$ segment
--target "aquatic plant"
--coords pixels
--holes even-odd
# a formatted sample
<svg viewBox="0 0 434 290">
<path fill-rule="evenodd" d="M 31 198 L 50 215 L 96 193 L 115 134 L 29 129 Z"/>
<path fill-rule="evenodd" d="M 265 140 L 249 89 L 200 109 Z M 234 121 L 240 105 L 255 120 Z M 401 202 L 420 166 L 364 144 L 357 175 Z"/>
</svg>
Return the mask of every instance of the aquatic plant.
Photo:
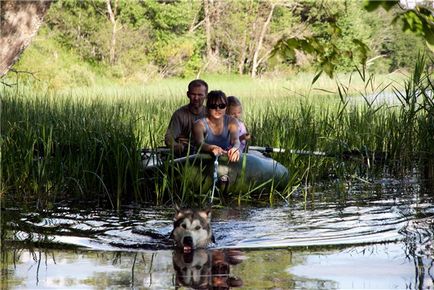
<svg viewBox="0 0 434 290">
<path fill-rule="evenodd" d="M 123 203 L 133 200 L 139 202 L 194 201 L 199 203 L 208 200 L 207 186 L 193 186 L 199 172 L 190 172 L 166 163 L 151 182 L 143 175 L 141 163 L 141 148 L 156 148 L 163 145 L 163 137 L 171 112 L 186 101 L 179 81 L 173 81 L 174 87 L 153 88 L 139 87 L 132 89 L 98 89 L 57 94 L 36 92 L 24 87 L 14 88 L 3 87 L 1 99 L 2 149 L 1 192 L 8 200 L 28 202 L 44 207 L 61 200 L 94 200 L 103 205 L 118 208 Z M 381 173 L 385 170 L 385 162 L 405 168 L 421 153 L 432 154 L 434 141 L 433 102 L 432 95 L 433 85 L 425 60 L 422 56 L 412 75 L 401 88 L 398 82 L 378 81 L 361 69 L 353 76 L 337 79 L 336 96 L 330 96 L 330 90 L 313 92 L 311 87 L 295 94 L 276 85 L 259 89 L 264 84 L 257 84 L 258 92 L 251 97 L 252 84 L 243 80 L 241 87 L 236 88 L 222 81 L 215 81 L 223 90 L 232 89 L 240 96 L 245 110 L 246 122 L 253 137 L 252 144 L 276 147 L 325 151 L 329 157 L 316 157 L 282 153 L 272 155 L 289 169 L 292 178 L 284 191 L 277 191 L 273 184 L 270 189 L 264 190 L 256 185 L 246 190 L 230 193 L 226 199 L 235 199 L 239 203 L 250 200 L 257 191 L 271 202 L 275 198 L 288 198 L 301 183 L 303 188 L 325 179 L 336 178 L 350 181 L 353 177 L 369 179 L 372 174 Z M 402 103 L 377 103 L 368 97 L 382 92 L 391 87 Z M 355 101 L 353 82 L 358 92 L 360 102 Z M 258 98 L 267 93 L 270 97 Z"/>
</svg>

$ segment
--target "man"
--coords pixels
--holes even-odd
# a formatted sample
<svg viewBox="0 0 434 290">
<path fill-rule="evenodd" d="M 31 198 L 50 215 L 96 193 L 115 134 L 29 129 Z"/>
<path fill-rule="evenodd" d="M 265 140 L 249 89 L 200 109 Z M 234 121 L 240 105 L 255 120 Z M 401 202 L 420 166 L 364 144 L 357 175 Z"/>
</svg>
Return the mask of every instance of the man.
<svg viewBox="0 0 434 290">
<path fill-rule="evenodd" d="M 205 109 L 203 104 L 208 92 L 208 84 L 204 81 L 200 79 L 197 79 L 190 82 L 188 86 L 187 96 L 190 100 L 188 104 L 181 107 L 174 112 L 172 116 L 167 130 L 165 136 L 165 143 L 167 147 L 174 148 L 174 152 L 178 155 L 182 155 L 186 154 L 189 148 L 188 146 L 191 142 L 193 123 L 197 120 L 205 116 Z"/>
</svg>

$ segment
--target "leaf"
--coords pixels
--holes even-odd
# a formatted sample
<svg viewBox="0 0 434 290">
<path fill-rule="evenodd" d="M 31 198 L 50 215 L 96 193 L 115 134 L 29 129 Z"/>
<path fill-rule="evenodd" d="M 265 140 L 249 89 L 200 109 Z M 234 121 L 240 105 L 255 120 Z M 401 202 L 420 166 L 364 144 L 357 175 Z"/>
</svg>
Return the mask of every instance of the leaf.
<svg viewBox="0 0 434 290">
<path fill-rule="evenodd" d="M 370 50 L 368 46 L 360 40 L 358 39 L 353 39 L 353 43 L 356 44 L 356 51 L 361 59 L 361 63 L 364 64 L 366 63 L 368 53 Z"/>
<path fill-rule="evenodd" d="M 434 45 L 430 43 L 427 41 L 426 40 L 426 44 L 429 49 L 433 52 L 434 52 Z"/>
<path fill-rule="evenodd" d="M 434 31 L 430 29 L 426 29 L 424 39 L 425 37 L 426 42 L 430 45 L 434 45 Z"/>
<path fill-rule="evenodd" d="M 312 85 L 316 82 L 323 72 L 323 70 L 320 70 L 315 76 L 312 81 Z"/>
<path fill-rule="evenodd" d="M 381 6 L 387 11 L 388 11 L 396 5 L 398 5 L 400 1 L 397 0 L 393 1 L 388 0 L 384 1 L 381 1 Z"/>
<path fill-rule="evenodd" d="M 371 12 L 375 10 L 380 6 L 381 2 L 379 1 L 375 1 L 365 0 L 364 3 L 364 9 L 368 11 L 369 12 Z"/>
<path fill-rule="evenodd" d="M 323 71 L 331 78 L 333 78 L 335 67 L 335 65 L 329 61 L 327 61 L 323 63 L 322 66 Z"/>
<path fill-rule="evenodd" d="M 368 11 L 369 12 L 371 12 L 377 9 L 381 6 L 382 7 L 387 11 L 388 11 L 396 5 L 400 3 L 399 2 L 398 0 L 385 0 L 381 1 L 375 0 L 365 0 L 364 3 L 364 9 Z"/>
</svg>

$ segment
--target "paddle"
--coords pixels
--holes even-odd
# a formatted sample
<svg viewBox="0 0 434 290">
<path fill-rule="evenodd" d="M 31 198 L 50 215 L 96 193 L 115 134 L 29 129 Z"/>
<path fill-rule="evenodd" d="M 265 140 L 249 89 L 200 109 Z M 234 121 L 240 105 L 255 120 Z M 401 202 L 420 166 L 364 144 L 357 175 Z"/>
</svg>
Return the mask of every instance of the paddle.
<svg viewBox="0 0 434 290">
<path fill-rule="evenodd" d="M 329 156 L 330 154 L 320 151 L 312 151 L 300 150 L 290 149 L 276 148 L 270 147 L 252 146 L 248 146 L 249 150 L 253 150 L 266 153 L 283 153 L 288 152 L 292 154 L 306 155 L 321 156 Z"/>
<path fill-rule="evenodd" d="M 339 153 L 331 153 L 320 151 L 314 151 L 302 150 L 292 149 L 276 148 L 272 147 L 252 146 L 248 146 L 249 150 L 253 150 L 265 153 L 283 153 L 287 152 L 292 154 L 305 155 L 315 156 L 326 157 L 339 157 L 349 158 L 354 156 L 358 156 L 359 157 L 364 155 L 363 153 L 357 150 L 347 151 L 346 151 Z"/>
<path fill-rule="evenodd" d="M 334 153 L 319 151 L 300 150 L 296 149 L 288 149 L 271 147 L 261 146 L 248 146 L 248 149 L 258 151 L 264 153 L 284 153 L 286 152 L 292 154 L 304 155 L 324 157 L 341 157 L 345 158 L 356 157 L 362 157 L 366 158 L 365 154 L 358 150 L 345 151 L 340 153 Z M 155 153 L 168 153 L 172 151 L 166 147 L 159 147 L 154 150 L 148 150 L 146 149 L 142 150 L 142 155 L 144 151 L 145 152 L 153 151 Z"/>
</svg>

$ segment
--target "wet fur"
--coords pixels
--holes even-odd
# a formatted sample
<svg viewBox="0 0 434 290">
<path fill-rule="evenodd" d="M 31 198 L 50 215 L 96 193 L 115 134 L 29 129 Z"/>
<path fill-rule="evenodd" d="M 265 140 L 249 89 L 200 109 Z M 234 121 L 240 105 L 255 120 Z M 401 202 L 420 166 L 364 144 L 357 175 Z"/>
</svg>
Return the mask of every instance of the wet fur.
<svg viewBox="0 0 434 290">
<path fill-rule="evenodd" d="M 175 246 L 181 248 L 187 246 L 192 248 L 190 249 L 203 248 L 207 247 L 210 243 L 215 242 L 211 227 L 211 210 L 204 210 L 182 209 L 176 208 L 176 211 L 174 219 L 173 230 L 171 234 L 171 239 L 175 242 Z"/>
<path fill-rule="evenodd" d="M 211 269 L 210 258 L 206 250 L 200 249 L 195 251 L 188 254 L 184 254 L 183 252 L 178 250 L 173 252 L 173 265 L 176 272 L 176 281 L 177 285 L 180 285 L 194 288 L 195 289 L 208 289 L 208 280 L 211 275 Z"/>
<path fill-rule="evenodd" d="M 212 250 L 198 249 L 189 253 L 185 253 L 178 249 L 173 252 L 173 266 L 176 273 L 176 285 L 187 287 L 194 289 L 230 289 L 234 287 L 243 287 L 243 281 L 239 278 L 230 274 L 230 270 L 231 266 L 239 264 L 245 259 L 244 255 L 241 251 L 232 249 L 226 250 Z"/>
</svg>

